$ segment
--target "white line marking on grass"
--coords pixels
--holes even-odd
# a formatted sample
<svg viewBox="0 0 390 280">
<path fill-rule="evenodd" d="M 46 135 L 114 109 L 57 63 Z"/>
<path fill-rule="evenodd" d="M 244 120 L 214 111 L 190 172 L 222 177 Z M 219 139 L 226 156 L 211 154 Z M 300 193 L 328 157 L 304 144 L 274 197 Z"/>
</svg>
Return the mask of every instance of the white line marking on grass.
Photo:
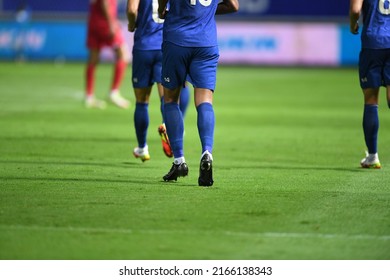
<svg viewBox="0 0 390 280">
<path fill-rule="evenodd" d="M 256 237 L 281 238 L 308 238 L 331 239 L 349 239 L 353 240 L 353 239 L 357 240 L 361 239 L 368 240 L 390 240 L 390 235 L 373 235 L 357 234 L 359 235 L 353 234 L 350 235 L 346 234 L 333 234 L 311 233 L 294 233 L 272 232 L 255 233 L 237 232 L 223 232 L 227 235 L 236 235 Z"/>
<path fill-rule="evenodd" d="M 208 235 L 222 234 L 230 236 L 242 237 L 244 236 L 251 237 L 274 238 L 287 238 L 304 239 L 308 238 L 325 239 L 338 239 L 361 240 L 379 240 L 390 241 L 390 235 L 384 235 L 350 234 L 333 234 L 311 233 L 265 232 L 244 232 L 222 231 L 198 231 L 185 230 L 187 231 L 179 230 L 136 230 L 128 229 L 96 228 L 74 227 L 63 227 L 41 226 L 11 225 L 0 225 L 0 230 L 22 230 L 45 231 L 57 231 L 80 232 L 88 233 L 89 232 L 97 233 L 122 234 L 132 234 L 136 233 L 147 234 L 197 234 L 210 234 Z"/>
<path fill-rule="evenodd" d="M 79 100 L 84 100 L 85 94 L 84 92 L 79 91 L 75 92 L 77 91 L 73 92 L 72 93 L 70 96 L 71 97 L 74 99 Z"/>
</svg>

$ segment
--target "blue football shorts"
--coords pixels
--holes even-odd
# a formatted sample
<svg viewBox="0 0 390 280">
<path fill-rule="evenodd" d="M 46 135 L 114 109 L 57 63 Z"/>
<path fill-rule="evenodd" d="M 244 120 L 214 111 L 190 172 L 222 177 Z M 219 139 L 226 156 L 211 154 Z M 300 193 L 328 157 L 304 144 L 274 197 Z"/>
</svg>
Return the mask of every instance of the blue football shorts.
<svg viewBox="0 0 390 280">
<path fill-rule="evenodd" d="M 163 55 L 162 82 L 163 86 L 172 90 L 179 87 L 183 87 L 186 80 L 189 80 L 194 87 L 199 88 L 205 88 L 214 91 L 216 83 L 216 74 L 219 55 L 219 51 L 217 46 L 213 47 L 182 47 L 169 42 L 163 42 Z"/>
<path fill-rule="evenodd" d="M 132 83 L 134 88 L 144 88 L 152 86 L 155 83 L 161 83 L 162 54 L 161 50 L 133 50 L 132 73 Z"/>
<path fill-rule="evenodd" d="M 359 73 L 360 85 L 362 89 L 371 88 L 378 88 L 381 86 L 385 86 L 390 85 L 390 49 L 362 49 L 359 56 Z"/>
</svg>

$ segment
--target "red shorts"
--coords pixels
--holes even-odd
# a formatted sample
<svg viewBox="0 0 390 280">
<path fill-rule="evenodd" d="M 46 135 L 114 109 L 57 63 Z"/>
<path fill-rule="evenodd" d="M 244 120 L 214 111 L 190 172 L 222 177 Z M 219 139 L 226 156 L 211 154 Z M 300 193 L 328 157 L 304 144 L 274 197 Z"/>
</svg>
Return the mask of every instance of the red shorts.
<svg viewBox="0 0 390 280">
<path fill-rule="evenodd" d="M 87 47 L 90 49 L 100 49 L 104 47 L 110 47 L 115 48 L 121 46 L 124 42 L 124 38 L 122 32 L 123 31 L 119 28 L 117 29 L 113 37 L 110 36 L 110 33 L 108 28 L 103 28 L 96 26 L 88 26 L 87 41 Z"/>
</svg>

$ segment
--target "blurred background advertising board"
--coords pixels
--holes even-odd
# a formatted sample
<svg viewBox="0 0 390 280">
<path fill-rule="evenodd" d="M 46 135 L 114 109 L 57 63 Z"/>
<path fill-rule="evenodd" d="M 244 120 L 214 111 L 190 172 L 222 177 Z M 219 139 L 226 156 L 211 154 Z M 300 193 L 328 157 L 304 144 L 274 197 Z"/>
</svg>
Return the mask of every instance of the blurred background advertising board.
<svg viewBox="0 0 390 280">
<path fill-rule="evenodd" d="M 217 16 L 218 36 L 221 64 L 280 65 L 338 66 L 343 65 L 356 65 L 360 48 L 360 37 L 349 34 L 348 15 L 349 0 L 310 1 L 306 0 L 241 0 L 240 5 L 240 11 L 235 14 Z M 41 0 L 0 0 L 0 59 L 11 60 L 21 56 L 27 60 L 55 60 L 59 61 L 78 60 L 85 60 L 87 55 L 85 43 L 86 31 L 86 22 L 88 14 L 89 0 L 71 0 L 63 1 Z M 125 11 L 127 0 L 118 0 L 118 13 L 122 22 L 122 28 L 130 52 L 133 45 L 133 33 L 128 33 Z M 103 50 L 102 55 L 102 60 L 110 60 L 114 57 L 110 50 Z M 22 7 L 26 13 L 18 12 Z"/>
<path fill-rule="evenodd" d="M 348 12 L 349 5 L 349 1 L 341 0 L 313 1 L 307 0 L 245 0 L 240 2 L 240 14 L 263 16 L 270 16 L 289 17 L 293 16 L 298 17 L 313 17 L 336 18 L 345 16 L 346 12 Z"/>
<path fill-rule="evenodd" d="M 311 65 L 315 64 L 328 65 L 337 65 L 339 62 L 339 34 L 337 24 L 328 23 L 330 24 L 322 23 L 311 24 L 299 23 L 224 23 L 218 24 L 218 34 L 219 46 L 221 55 L 220 60 L 223 63 L 267 64 L 298 64 Z"/>
</svg>

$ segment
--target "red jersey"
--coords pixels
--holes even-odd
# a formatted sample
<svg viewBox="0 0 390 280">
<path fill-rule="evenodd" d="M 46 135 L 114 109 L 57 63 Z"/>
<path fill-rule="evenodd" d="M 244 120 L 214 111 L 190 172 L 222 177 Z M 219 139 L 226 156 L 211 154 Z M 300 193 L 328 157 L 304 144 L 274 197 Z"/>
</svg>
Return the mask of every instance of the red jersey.
<svg viewBox="0 0 390 280">
<path fill-rule="evenodd" d="M 89 24 L 97 25 L 101 26 L 101 25 L 105 26 L 104 25 L 108 28 L 108 23 L 105 13 L 104 15 L 103 4 L 103 0 L 90 0 L 89 22 Z M 117 20 L 117 1 L 115 0 L 107 0 L 108 4 L 108 14 L 111 19 L 113 19 Z"/>
<path fill-rule="evenodd" d="M 117 18 L 117 0 L 106 0 L 108 3 L 108 14 L 109 18 L 114 24 L 115 28 L 115 32 L 114 36 L 111 36 L 108 20 L 104 12 L 103 3 L 104 0 L 90 0 L 90 8 L 88 21 L 88 25 L 87 46 L 90 48 L 99 49 L 105 46 L 114 47 L 118 46 L 124 43 L 124 39 L 122 33 L 119 22 Z"/>
</svg>

